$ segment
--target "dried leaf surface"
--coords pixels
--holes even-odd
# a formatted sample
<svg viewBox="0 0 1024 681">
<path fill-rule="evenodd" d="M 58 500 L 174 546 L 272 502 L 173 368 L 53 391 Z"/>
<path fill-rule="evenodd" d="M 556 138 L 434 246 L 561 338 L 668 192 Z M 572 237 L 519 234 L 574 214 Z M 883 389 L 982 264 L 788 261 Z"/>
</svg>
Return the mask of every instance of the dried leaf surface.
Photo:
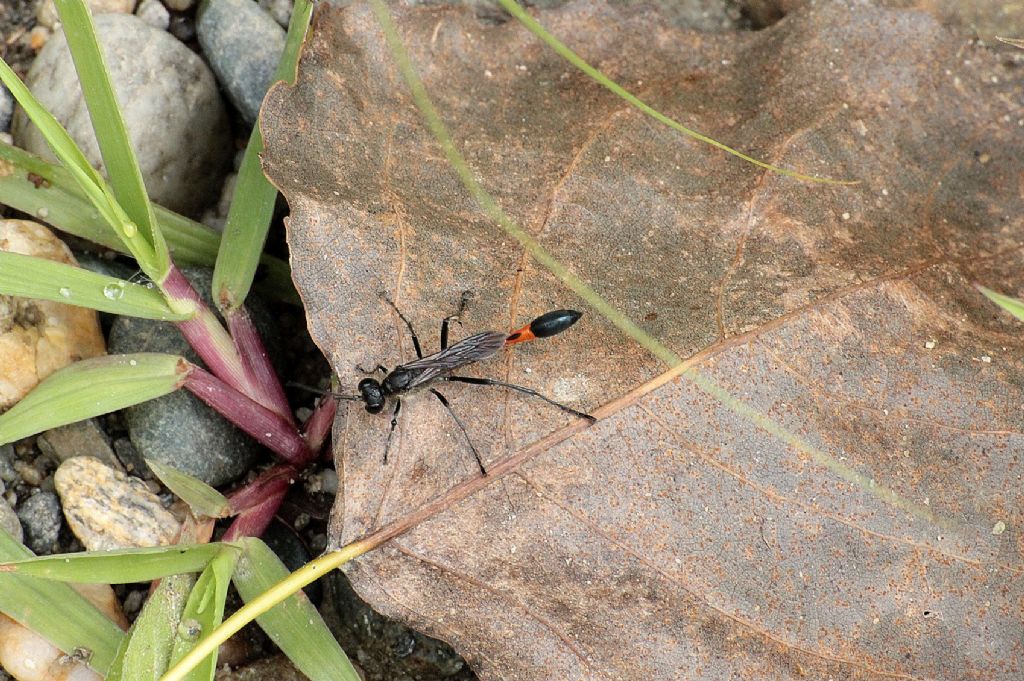
<svg viewBox="0 0 1024 681">
<path fill-rule="evenodd" d="M 650 121 L 572 69 L 517 24 L 478 18 L 470 10 L 394 8 L 399 30 L 439 111 L 481 182 L 525 229 L 597 291 L 731 397 L 712 393 L 673 373 L 592 311 L 565 335 L 520 347 L 469 371 L 528 385 L 603 418 L 589 429 L 541 403 L 493 388 L 441 386 L 490 466 L 564 426 L 562 443 L 537 447 L 518 469 L 348 567 L 354 587 L 376 607 L 455 644 L 484 679 L 673 679 L 774 678 L 1012 679 L 1024 674 L 1021 617 L 1022 328 L 970 289 L 973 280 L 1019 295 L 1022 234 L 1020 76 L 925 14 L 838 1 L 805 8 L 757 34 L 703 35 L 665 26 L 656 13 L 582 2 L 537 17 L 611 77 L 680 122 L 764 159 L 806 172 L 859 180 L 857 187 L 807 185 L 755 169 Z M 467 289 L 477 293 L 454 337 L 486 329 L 509 329 L 552 307 L 586 307 L 481 214 L 425 128 L 368 8 L 321 10 L 295 88 L 275 88 L 263 111 L 267 170 L 289 199 L 293 267 L 315 337 L 344 384 L 353 388 L 364 370 L 413 358 L 404 327 L 377 295 L 389 291 L 417 327 L 428 351 L 436 348 L 437 325 Z M 381 460 L 390 420 L 348 402 L 335 425 L 335 451 L 344 486 L 334 511 L 333 543 L 344 544 L 407 514 L 478 473 L 462 435 L 439 403 L 426 393 L 405 401 L 386 467 Z"/>
</svg>

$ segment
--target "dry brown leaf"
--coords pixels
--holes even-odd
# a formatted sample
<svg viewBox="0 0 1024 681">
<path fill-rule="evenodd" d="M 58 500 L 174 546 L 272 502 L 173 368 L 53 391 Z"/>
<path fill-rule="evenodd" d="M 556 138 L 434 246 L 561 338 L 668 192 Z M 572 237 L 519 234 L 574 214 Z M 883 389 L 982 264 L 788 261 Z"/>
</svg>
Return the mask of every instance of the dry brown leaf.
<svg viewBox="0 0 1024 681">
<path fill-rule="evenodd" d="M 731 397 L 714 396 L 674 374 L 592 311 L 565 335 L 521 347 L 472 371 L 532 386 L 603 417 L 592 429 L 523 396 L 472 386 L 444 389 L 499 480 L 456 487 L 479 474 L 457 427 L 430 394 L 406 401 L 387 466 L 381 462 L 389 419 L 343 403 L 335 429 L 335 452 L 344 487 L 335 507 L 332 543 L 347 544 L 440 498 L 439 507 L 398 538 L 347 567 L 354 586 L 373 606 L 453 643 L 484 679 L 1014 679 L 1024 674 L 1021 623 L 1022 327 L 971 290 L 971 280 L 1019 294 L 1022 266 L 1020 75 L 923 13 L 878 9 L 865 2 L 818 3 L 757 34 L 704 35 L 667 27 L 654 12 L 584 2 L 536 15 L 594 65 L 664 113 L 727 144 L 800 171 L 861 181 L 857 187 L 807 185 L 761 171 L 654 123 L 574 70 L 515 22 L 497 23 L 461 9 L 394 8 L 400 33 L 439 111 L 481 182 L 510 214 L 571 270 Z M 421 121 L 370 10 L 320 10 L 295 88 L 275 88 L 263 111 L 267 169 L 293 208 L 288 228 L 296 282 L 306 302 L 312 332 L 346 387 L 379 363 L 392 367 L 413 357 L 403 326 L 377 296 L 387 290 L 415 323 L 429 352 L 436 348 L 437 325 L 466 289 L 476 291 L 460 332 L 510 328 L 552 307 L 586 307 L 480 212 Z"/>
</svg>

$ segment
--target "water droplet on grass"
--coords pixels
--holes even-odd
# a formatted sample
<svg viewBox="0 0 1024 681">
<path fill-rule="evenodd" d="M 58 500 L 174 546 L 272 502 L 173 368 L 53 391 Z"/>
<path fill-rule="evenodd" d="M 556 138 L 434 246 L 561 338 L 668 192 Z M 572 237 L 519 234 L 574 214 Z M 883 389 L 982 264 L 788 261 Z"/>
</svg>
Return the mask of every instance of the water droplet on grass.
<svg viewBox="0 0 1024 681">
<path fill-rule="evenodd" d="M 124 294 L 124 287 L 122 283 L 118 282 L 111 282 L 104 286 L 103 291 L 103 295 L 110 300 L 118 300 L 122 298 Z"/>
</svg>

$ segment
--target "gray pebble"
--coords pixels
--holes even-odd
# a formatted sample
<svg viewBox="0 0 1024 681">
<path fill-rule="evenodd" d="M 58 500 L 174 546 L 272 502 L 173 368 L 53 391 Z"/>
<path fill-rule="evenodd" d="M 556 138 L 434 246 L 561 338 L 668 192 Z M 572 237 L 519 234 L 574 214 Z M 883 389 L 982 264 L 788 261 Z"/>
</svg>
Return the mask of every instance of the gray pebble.
<svg viewBox="0 0 1024 681">
<path fill-rule="evenodd" d="M 130 591 L 124 599 L 122 604 L 122 608 L 126 615 L 131 619 L 140 611 L 148 596 L 148 590 L 140 589 L 135 589 Z"/>
<path fill-rule="evenodd" d="M 125 471 L 131 474 L 142 474 L 149 470 L 141 456 L 128 437 L 122 437 L 117 439 L 113 443 L 113 447 L 117 458 L 122 465 Z"/>
<path fill-rule="evenodd" d="M 291 572 L 306 564 L 313 557 L 297 533 L 279 520 L 275 520 L 269 524 L 261 538 Z M 304 587 L 305 594 L 315 603 L 319 603 L 322 597 L 322 586 L 318 581 Z"/>
<path fill-rule="evenodd" d="M 290 19 L 293 7 L 293 0 L 258 0 L 259 6 L 271 16 L 278 24 L 287 29 Z"/>
<path fill-rule="evenodd" d="M 127 423 L 132 444 L 142 457 L 166 463 L 215 487 L 230 482 L 251 468 L 260 450 L 257 443 L 187 391 L 180 390 L 166 396 L 130 407 L 126 411 Z M 191 362 L 202 364 L 198 357 L 172 324 L 136 318 L 118 317 L 112 326 L 109 339 L 109 348 L 112 353 L 145 352 L 159 352 L 182 355 Z M 186 268 L 184 273 L 205 298 L 209 295 L 212 279 L 211 271 L 197 268 Z M 250 310 L 266 340 L 268 331 L 274 328 L 268 313 L 251 299 Z M 270 356 L 277 356 L 272 342 Z"/>
<path fill-rule="evenodd" d="M 232 170 L 227 176 L 222 186 L 219 200 L 205 211 L 200 220 L 204 224 L 218 231 L 222 232 L 234 198 L 235 189 L 237 185 L 238 173 L 245 154 L 245 149 L 241 149 L 235 156 L 232 165 Z"/>
<path fill-rule="evenodd" d="M 52 492 L 40 492 L 24 500 L 16 511 L 24 532 L 24 544 L 37 554 L 50 554 L 57 550 L 58 541 L 62 518 L 60 504 L 56 494 Z"/>
<path fill-rule="evenodd" d="M 13 96 L 5 86 L 0 85 L 0 132 L 6 133 L 10 130 L 15 104 Z"/>
<path fill-rule="evenodd" d="M 168 30 L 170 22 L 170 15 L 166 7 L 157 0 L 142 0 L 136 9 L 135 14 L 146 23 L 156 28 L 164 31 Z"/>
<path fill-rule="evenodd" d="M 203 0 L 197 15 L 197 33 L 200 44 L 206 57 L 232 102 L 249 125 L 255 122 L 264 96 L 271 83 L 285 44 L 285 30 L 252 0 Z"/>
<path fill-rule="evenodd" d="M 223 185 L 220 199 L 205 211 L 200 219 L 203 224 L 222 233 L 232 203 L 237 182 L 238 174 L 233 172 L 228 175 Z"/>
<path fill-rule="evenodd" d="M 337 474 L 334 469 L 323 469 L 307 476 L 306 475 L 304 487 L 309 494 L 325 494 L 333 497 L 337 495 L 339 488 L 339 482 Z"/>
<path fill-rule="evenodd" d="M 296 570 L 311 559 L 310 553 L 294 530 L 290 528 L 281 521 L 274 519 L 268 526 L 261 538 L 268 546 L 281 560 L 290 571 Z"/>
<path fill-rule="evenodd" d="M 211 72 L 201 59 L 179 41 L 132 15 L 106 14 L 95 17 L 95 24 L 127 126 L 150 196 L 157 202 L 179 212 L 194 216 L 215 198 L 233 148 L 226 113 Z M 102 163 L 86 107 L 82 104 L 79 84 L 62 31 L 57 31 L 40 52 L 26 76 L 26 84 L 43 104 L 67 129 L 95 167 Z M 14 135 L 19 146 L 53 160 L 53 155 L 40 133 L 19 108 L 14 117 Z"/>
<path fill-rule="evenodd" d="M 45 470 L 41 467 L 37 467 L 34 462 L 30 462 L 20 459 L 13 461 L 13 466 L 19 478 L 27 485 L 31 487 L 39 487 L 46 476 Z"/>
<path fill-rule="evenodd" d="M 195 26 L 193 17 L 189 15 L 184 15 L 176 14 L 170 17 L 170 24 L 168 30 L 175 38 L 184 43 L 190 43 L 196 38 Z"/>
<path fill-rule="evenodd" d="M 20 477 L 14 467 L 15 455 L 15 450 L 13 444 L 9 443 L 0 446 L 0 480 L 8 483 L 12 483 L 18 481 Z"/>
<path fill-rule="evenodd" d="M 258 448 L 254 441 L 186 391 L 177 392 L 127 409 L 127 423 L 133 444 L 144 458 L 159 461 L 191 475 L 214 487 L 231 481 L 243 474 L 253 465 Z"/>
<path fill-rule="evenodd" d="M 0 527 L 19 542 L 23 541 L 24 535 L 20 520 L 15 512 L 5 499 L 0 498 Z"/>
<path fill-rule="evenodd" d="M 68 459 L 78 456 L 93 456 L 116 468 L 120 468 L 120 464 L 106 436 L 94 419 L 88 419 L 44 432 L 37 439 L 36 443 L 42 453 L 48 456 L 58 465 Z"/>
</svg>

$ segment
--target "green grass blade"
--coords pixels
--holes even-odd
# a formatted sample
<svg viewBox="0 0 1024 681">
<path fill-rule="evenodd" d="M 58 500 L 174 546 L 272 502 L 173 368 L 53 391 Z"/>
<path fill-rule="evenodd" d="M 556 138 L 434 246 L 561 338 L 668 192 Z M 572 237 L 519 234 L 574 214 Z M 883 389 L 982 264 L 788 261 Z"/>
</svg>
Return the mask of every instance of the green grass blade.
<svg viewBox="0 0 1024 681">
<path fill-rule="evenodd" d="M 14 146 L 0 142 L 0 203 L 34 216 L 61 230 L 123 253 L 129 252 L 94 206 L 88 201 L 67 170 L 58 165 L 50 163 Z M 221 237 L 215 230 L 155 204 L 154 209 L 158 222 L 177 263 L 214 266 Z M 294 304 L 301 304 L 292 284 L 288 265 L 279 259 L 264 255 L 261 259 L 261 281 L 257 288 L 265 295 Z"/>
<path fill-rule="evenodd" d="M 175 574 L 203 571 L 212 559 L 224 551 L 238 551 L 229 544 L 196 544 L 124 549 L 112 551 L 72 553 L 23 559 L 0 565 L 0 574 L 6 572 L 64 582 L 95 583 L 124 583 L 145 582 Z"/>
<path fill-rule="evenodd" d="M 257 618 L 257 622 L 299 670 L 313 681 L 359 681 L 360 677 L 316 610 L 304 593 L 298 592 Z M 242 540 L 243 550 L 233 580 L 237 590 L 246 602 L 274 586 L 290 573 L 265 543 L 253 537 Z"/>
<path fill-rule="evenodd" d="M 157 681 L 168 667 L 182 612 L 197 578 L 191 574 L 179 574 L 165 578 L 146 602 L 120 647 L 105 681 Z"/>
<path fill-rule="evenodd" d="M 299 54 L 309 28 L 314 3 L 310 0 L 296 0 L 290 19 L 286 41 L 280 62 L 275 73 L 275 80 L 282 80 L 290 83 L 294 83 Z"/>
<path fill-rule="evenodd" d="M 146 463 L 163 484 L 187 504 L 195 517 L 204 516 L 208 518 L 223 518 L 229 516 L 232 511 L 230 503 L 222 494 L 202 481 L 175 468 L 155 460 L 146 459 Z"/>
<path fill-rule="evenodd" d="M 83 194 L 92 204 L 95 209 L 110 226 L 124 245 L 142 264 L 153 260 L 151 245 L 140 234 L 137 226 L 132 222 L 114 197 L 110 188 L 105 181 L 89 163 L 82 152 L 59 122 L 41 105 L 5 62 L 0 59 L 0 80 L 11 92 L 26 114 L 36 126 L 55 154 L 78 185 Z"/>
<path fill-rule="evenodd" d="M 122 252 L 128 251 L 103 216 L 85 196 L 72 175 L 60 165 L 48 162 L 15 146 L 0 142 L 0 203 L 9 206 L 55 226 L 69 233 Z"/>
<path fill-rule="evenodd" d="M 68 654 L 77 649 L 91 650 L 90 666 L 102 674 L 107 669 L 115 657 L 123 632 L 86 599 L 66 584 L 8 573 L 0 573 L 0 611 L 45 638 Z M 20 560 L 33 555 L 0 527 L 0 560 Z"/>
<path fill-rule="evenodd" d="M 55 154 L 61 161 L 78 184 L 80 188 L 111 227 L 118 223 L 116 214 L 103 191 L 104 181 L 97 171 L 91 166 L 82 152 L 59 122 L 36 99 L 5 62 L 0 59 L 0 80 L 10 91 L 26 114 L 39 129 Z"/>
<path fill-rule="evenodd" d="M 161 281 L 169 266 L 167 247 L 159 230 L 131 141 L 110 79 L 104 56 L 97 39 L 91 14 L 83 0 L 54 0 L 81 84 L 82 91 L 91 119 L 113 194 L 129 218 L 141 231 L 149 246 L 148 253 L 135 253 L 144 271 Z"/>
<path fill-rule="evenodd" d="M 1004 295 L 980 285 L 975 286 L 982 294 L 1019 320 L 1024 321 L 1024 302 L 1019 299 Z"/>
<path fill-rule="evenodd" d="M 0 252 L 0 294 L 53 301 L 121 315 L 169 321 L 185 320 L 191 316 L 172 311 L 158 290 L 51 260 L 7 252 Z"/>
<path fill-rule="evenodd" d="M 242 305 L 252 285 L 273 214 L 277 191 L 264 176 L 259 157 L 263 150 L 263 141 L 258 122 L 253 128 L 238 176 L 234 195 L 225 226 L 213 279 L 214 299 L 222 310 L 232 310 Z M 297 0 L 292 13 L 285 48 L 275 74 L 275 79 L 293 82 L 299 52 L 308 27 L 313 5 L 307 0 Z"/>
<path fill-rule="evenodd" d="M 0 417 L 0 443 L 11 442 L 59 426 L 107 413 L 173 392 L 184 381 L 189 365 L 179 356 L 152 353 L 139 353 L 127 355 L 115 355 L 84 360 L 65 367 L 46 378 L 36 388 Z"/>
<path fill-rule="evenodd" d="M 238 552 L 221 552 L 203 572 L 191 594 L 182 616 L 181 624 L 178 628 L 179 634 L 174 644 L 171 661 L 176 662 L 195 646 L 196 641 L 216 628 L 222 620 L 228 589 L 238 556 Z M 207 657 L 185 677 L 191 681 L 212 681 L 216 670 L 216 652 Z"/>
<path fill-rule="evenodd" d="M 83 194 L 68 172 L 58 165 L 50 163 L 14 146 L 0 142 L 0 203 L 34 216 L 61 230 L 123 253 L 129 252 Z M 215 230 L 155 204 L 154 209 L 169 246 L 178 264 L 214 265 L 221 237 Z M 261 258 L 262 278 L 259 291 L 286 302 L 300 304 L 291 282 L 289 266 L 280 259 L 265 255 Z"/>
</svg>

